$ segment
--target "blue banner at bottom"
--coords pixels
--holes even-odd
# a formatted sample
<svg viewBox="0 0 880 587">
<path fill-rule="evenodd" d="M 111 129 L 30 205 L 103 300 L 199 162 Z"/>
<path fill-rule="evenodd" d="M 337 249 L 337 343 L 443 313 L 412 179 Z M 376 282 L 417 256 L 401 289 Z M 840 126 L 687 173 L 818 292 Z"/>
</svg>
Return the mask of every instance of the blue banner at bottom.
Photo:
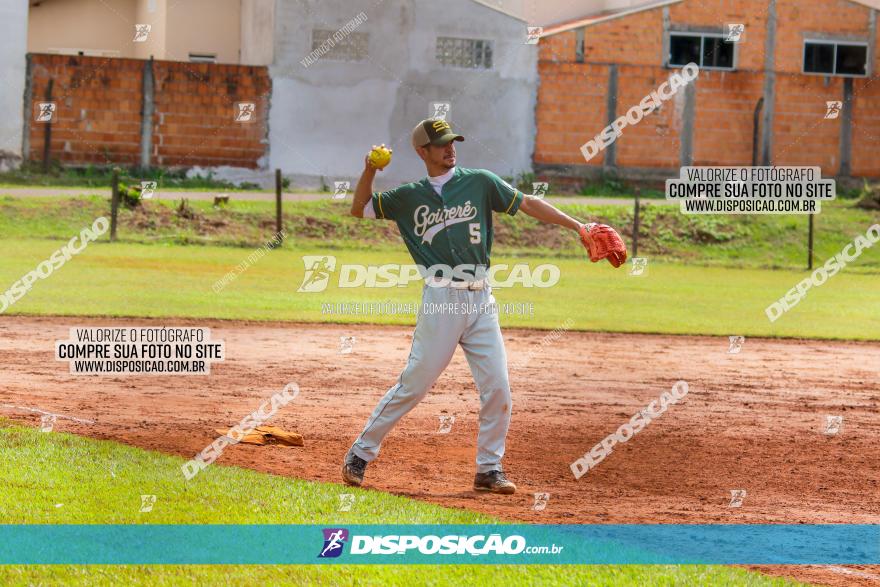
<svg viewBox="0 0 880 587">
<path fill-rule="evenodd" d="M 880 525 L 545 525 L 505 524 L 501 525 L 37 525 L 0 525 L 0 564 L 671 564 L 880 565 Z"/>
</svg>

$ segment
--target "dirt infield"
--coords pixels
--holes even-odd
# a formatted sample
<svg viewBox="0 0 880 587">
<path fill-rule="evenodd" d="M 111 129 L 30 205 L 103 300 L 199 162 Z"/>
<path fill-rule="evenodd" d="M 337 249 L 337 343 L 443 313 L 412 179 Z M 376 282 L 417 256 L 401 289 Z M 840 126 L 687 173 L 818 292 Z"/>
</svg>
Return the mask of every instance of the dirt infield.
<svg viewBox="0 0 880 587">
<path fill-rule="evenodd" d="M 632 335 L 569 332 L 543 346 L 547 332 L 505 329 L 513 392 L 513 415 L 504 467 L 520 489 L 515 496 L 482 495 L 472 491 L 479 401 L 461 351 L 429 395 L 386 440 L 381 457 L 367 470 L 366 486 L 443 505 L 475 510 L 514 520 L 542 523 L 880 523 L 880 343 L 747 339 L 740 354 L 729 354 L 727 337 Z M 95 421 L 90 425 L 59 419 L 55 428 L 191 458 L 215 438 L 214 428 L 235 424 L 291 381 L 298 382 L 302 393 L 269 422 L 304 434 L 305 448 L 230 446 L 217 462 L 309 479 L 339 483 L 341 459 L 382 394 L 393 384 L 409 353 L 410 329 L 396 327 L 245 323 L 219 321 L 1 317 L 0 328 L 0 403 L 35 408 Z M 54 341 L 67 339 L 70 326 L 195 325 L 212 327 L 213 338 L 225 340 L 228 360 L 214 365 L 211 376 L 70 376 L 67 363 L 54 361 Z M 689 394 L 578 481 L 568 465 L 679 380 L 688 382 Z M 878 568 L 782 568 L 761 570 L 829 584 L 871 584 L 880 580 Z M 844 415 L 843 429 L 836 435 L 824 434 L 826 415 Z M 0 415 L 32 424 L 39 422 L 35 415 L 0 407 Z M 353 354 L 339 354 L 340 336 L 356 336 Z M 534 492 L 551 494 L 545 510 L 533 511 Z M 729 507 L 733 489 L 747 490 L 741 508 Z M 450 433 L 440 434 L 440 415 L 456 416 Z"/>
</svg>

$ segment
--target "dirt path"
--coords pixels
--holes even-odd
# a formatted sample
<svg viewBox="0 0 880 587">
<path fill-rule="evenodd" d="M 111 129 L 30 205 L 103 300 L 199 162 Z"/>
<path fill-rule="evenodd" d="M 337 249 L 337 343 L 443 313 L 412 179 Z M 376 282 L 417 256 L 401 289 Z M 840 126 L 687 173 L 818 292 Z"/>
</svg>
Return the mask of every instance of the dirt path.
<svg viewBox="0 0 880 587">
<path fill-rule="evenodd" d="M 727 338 L 570 333 L 542 347 L 546 332 L 505 330 L 508 356 L 531 359 L 511 370 L 514 405 L 505 466 L 520 491 L 512 497 L 478 495 L 471 490 L 479 405 L 476 392 L 461 351 L 426 398 L 385 441 L 382 456 L 368 468 L 366 486 L 431 502 L 533 523 L 880 523 L 880 343 L 747 340 L 740 354 L 728 354 Z M 395 327 L 176 321 L 0 317 L 0 402 L 32 407 L 96 421 L 92 426 L 59 419 L 55 428 L 191 458 L 214 439 L 214 428 L 237 423 L 291 380 L 301 385 L 300 396 L 276 415 L 272 423 L 304 434 L 304 449 L 239 446 L 228 447 L 218 462 L 314 480 L 340 482 L 340 461 L 382 394 L 393 384 L 410 351 L 410 329 Z M 226 340 L 227 360 L 214 366 L 210 377 L 72 377 L 66 363 L 54 361 L 54 341 L 66 338 L 72 325 L 209 325 L 215 338 Z M 688 381 L 689 394 L 582 478 L 576 481 L 568 465 L 678 381 Z M 762 570 L 835 585 L 871 584 L 879 569 L 863 568 L 854 574 L 822 567 L 783 567 Z M 824 435 L 826 415 L 845 416 L 841 433 Z M 353 354 L 339 355 L 339 336 L 357 336 Z M 551 493 L 546 510 L 533 512 L 534 492 Z M 1 409 L 0 415 L 35 424 L 37 416 Z M 440 415 L 455 415 L 451 433 L 438 434 Z M 741 508 L 728 507 L 733 489 L 748 491 Z"/>
</svg>

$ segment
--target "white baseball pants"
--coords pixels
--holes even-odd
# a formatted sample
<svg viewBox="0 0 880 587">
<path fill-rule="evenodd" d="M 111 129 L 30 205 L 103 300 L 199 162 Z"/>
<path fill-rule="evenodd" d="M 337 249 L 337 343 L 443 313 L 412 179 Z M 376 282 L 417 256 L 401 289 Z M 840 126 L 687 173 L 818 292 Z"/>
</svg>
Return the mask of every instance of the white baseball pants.
<svg viewBox="0 0 880 587">
<path fill-rule="evenodd" d="M 457 345 L 461 345 L 469 365 L 480 396 L 481 404 L 479 416 L 478 450 L 476 459 L 477 473 L 502 470 L 501 461 L 505 451 L 505 442 L 511 415 L 511 399 L 506 356 L 493 294 L 487 284 L 481 291 L 424 285 L 422 306 L 413 337 L 412 347 L 407 363 L 396 384 L 390 388 L 374 410 L 362 432 L 352 447 L 354 454 L 369 462 L 377 458 L 382 441 L 402 417 L 415 407 L 426 395 L 452 358 Z M 458 311 L 454 310 L 452 304 L 460 304 Z M 440 311 L 448 303 L 446 312 Z"/>
</svg>

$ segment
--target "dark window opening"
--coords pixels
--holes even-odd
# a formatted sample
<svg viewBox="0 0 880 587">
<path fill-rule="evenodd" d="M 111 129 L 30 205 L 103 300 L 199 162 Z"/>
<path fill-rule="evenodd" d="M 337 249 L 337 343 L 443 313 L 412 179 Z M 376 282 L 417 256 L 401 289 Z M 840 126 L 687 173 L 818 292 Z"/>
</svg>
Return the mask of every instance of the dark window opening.
<svg viewBox="0 0 880 587">
<path fill-rule="evenodd" d="M 701 37 L 695 36 L 682 36 L 672 35 L 670 42 L 670 65 L 679 66 L 683 66 L 693 62 L 699 64 L 701 60 Z"/>
<path fill-rule="evenodd" d="M 733 69 L 734 61 L 734 43 L 726 42 L 720 37 L 703 37 L 703 58 L 702 67 Z"/>
<path fill-rule="evenodd" d="M 845 45 L 838 45 L 836 63 L 836 74 L 865 76 L 867 73 L 867 46 Z"/>
<path fill-rule="evenodd" d="M 804 48 L 804 59 L 803 72 L 830 75 L 867 76 L 867 62 L 868 54 L 866 45 L 858 44 L 846 44 L 834 42 L 828 42 L 806 41 Z"/>
<path fill-rule="evenodd" d="M 734 43 L 725 41 L 722 35 L 706 34 L 681 34 L 671 33 L 670 38 L 670 46 L 668 66 L 682 67 L 690 63 L 696 63 L 701 68 L 733 70 L 734 66 Z"/>
<path fill-rule="evenodd" d="M 804 71 L 811 73 L 823 73 L 834 74 L 834 44 L 825 44 L 807 43 L 805 49 Z"/>
</svg>

